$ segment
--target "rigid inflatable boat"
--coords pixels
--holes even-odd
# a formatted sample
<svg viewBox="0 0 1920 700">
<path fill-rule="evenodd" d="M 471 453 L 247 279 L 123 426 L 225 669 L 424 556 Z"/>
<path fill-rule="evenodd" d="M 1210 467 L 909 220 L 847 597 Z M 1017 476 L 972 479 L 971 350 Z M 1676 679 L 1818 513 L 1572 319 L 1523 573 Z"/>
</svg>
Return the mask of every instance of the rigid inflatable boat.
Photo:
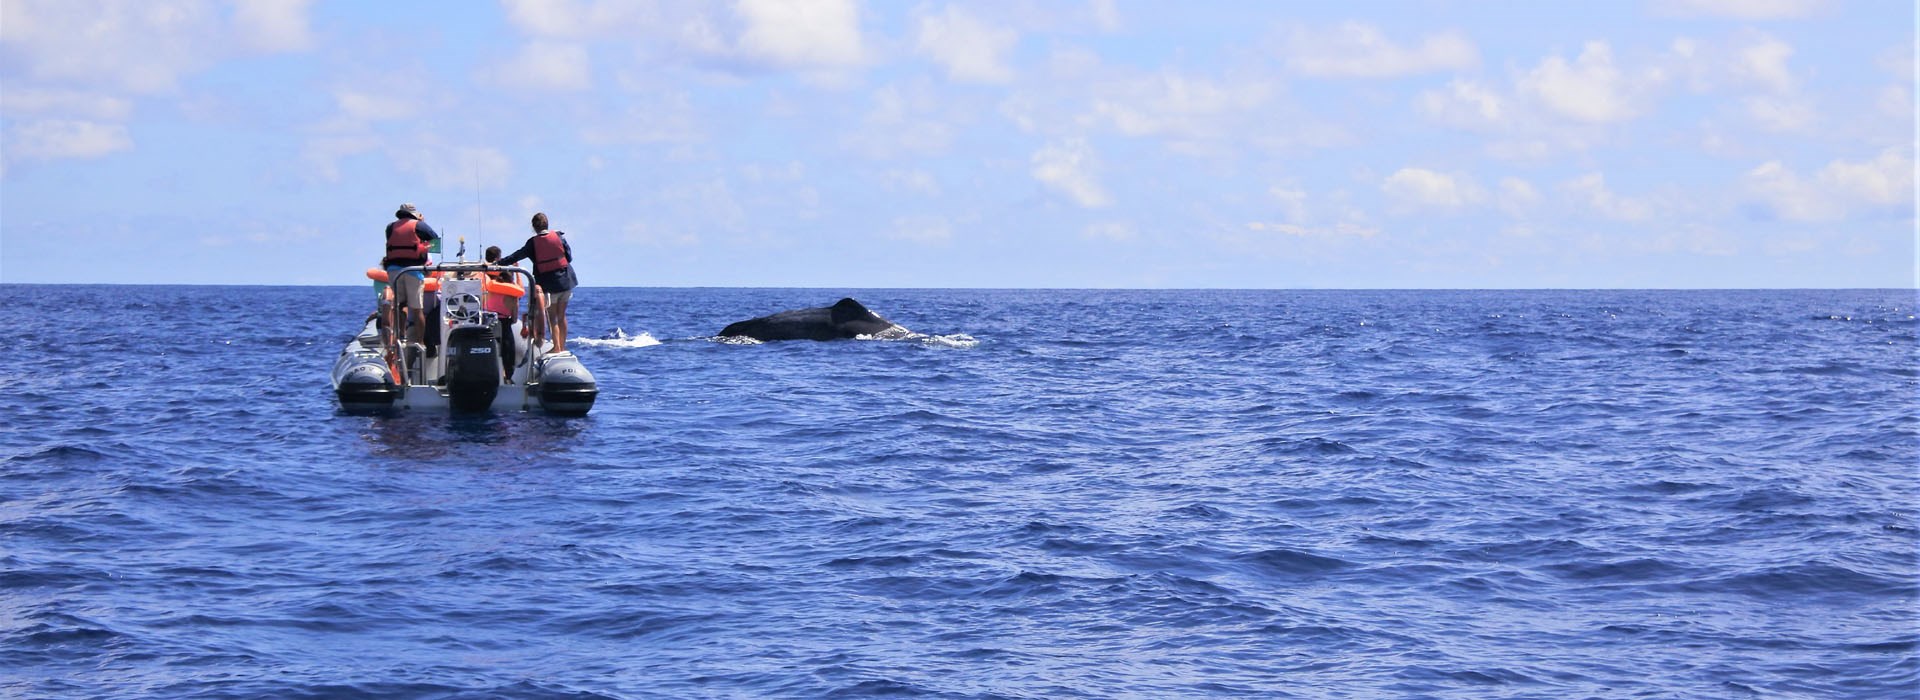
<svg viewBox="0 0 1920 700">
<path fill-rule="evenodd" d="M 404 311 L 391 303 L 393 289 L 383 288 L 380 307 L 342 351 L 332 370 L 332 382 L 341 407 L 352 413 L 400 410 L 503 411 L 539 409 L 552 414 L 585 415 L 598 397 L 594 377 L 571 352 L 552 352 L 538 290 L 532 283 L 531 274 L 521 268 L 463 261 L 406 268 L 425 272 L 426 322 L 421 343 L 404 342 L 405 334 L 391 330 L 406 322 Z M 486 294 L 507 295 L 517 305 L 525 290 L 531 290 L 536 297 L 507 337 L 501 338 L 496 313 L 482 308 Z M 502 356 L 510 347 L 514 354 L 510 377 L 503 375 Z M 385 283 L 387 272 L 376 267 L 367 271 L 368 278 Z M 504 272 L 523 283 L 510 285 L 492 278 Z M 535 328 L 534 338 L 523 337 L 522 326 Z"/>
</svg>

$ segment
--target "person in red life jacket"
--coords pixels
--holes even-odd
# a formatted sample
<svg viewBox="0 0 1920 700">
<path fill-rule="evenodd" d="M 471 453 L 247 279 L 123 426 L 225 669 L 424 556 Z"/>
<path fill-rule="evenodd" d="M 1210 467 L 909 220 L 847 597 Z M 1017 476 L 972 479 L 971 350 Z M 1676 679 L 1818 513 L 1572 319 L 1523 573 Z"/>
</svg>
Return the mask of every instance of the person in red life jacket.
<svg viewBox="0 0 1920 700">
<path fill-rule="evenodd" d="M 429 264 L 428 251 L 431 242 L 440 237 L 426 222 L 412 203 L 401 204 L 395 214 L 395 220 L 385 227 L 386 252 L 382 263 L 394 292 L 394 301 L 406 309 L 407 323 L 406 339 L 410 342 L 419 342 L 424 334 L 425 326 L 423 296 L 424 274 L 417 270 L 403 275 L 400 271 L 404 268 Z"/>
<path fill-rule="evenodd" d="M 519 298 L 503 294 L 488 293 L 483 296 L 482 309 L 497 314 L 497 335 L 500 341 L 501 357 L 504 384 L 512 384 L 512 373 L 516 358 L 516 345 L 511 333 L 518 318 Z M 519 287 L 521 283 L 511 271 L 488 275 L 496 282 Z M 502 253 L 498 246 L 489 246 L 484 252 L 484 260 L 488 263 L 497 265 Z"/>
<path fill-rule="evenodd" d="M 546 295 L 546 313 L 553 330 L 553 352 L 564 352 L 567 333 L 566 309 L 577 280 L 572 267 L 572 251 L 562 232 L 550 229 L 547 214 L 535 213 L 530 220 L 534 234 L 519 250 L 501 259 L 498 264 L 511 265 L 523 259 L 533 259 L 536 284 L 544 290 Z"/>
</svg>

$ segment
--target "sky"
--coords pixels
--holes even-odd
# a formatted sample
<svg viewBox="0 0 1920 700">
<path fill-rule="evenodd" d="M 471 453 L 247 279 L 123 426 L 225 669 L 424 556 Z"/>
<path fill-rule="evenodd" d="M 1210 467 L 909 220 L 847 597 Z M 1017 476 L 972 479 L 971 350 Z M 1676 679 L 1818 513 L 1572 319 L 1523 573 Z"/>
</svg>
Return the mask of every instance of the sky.
<svg viewBox="0 0 1920 700">
<path fill-rule="evenodd" d="M 484 245 L 519 247 L 537 210 L 568 234 L 583 286 L 921 288 L 1669 288 L 1915 287 L 1915 9 L 1911 1 L 1768 0 L 1357 2 L 1050 0 L 867 2 L 856 0 L 526 0 L 438 2 L 263 0 L 0 0 L 0 283 L 358 284 L 383 251 L 382 228 L 405 201 L 476 258 Z"/>
</svg>

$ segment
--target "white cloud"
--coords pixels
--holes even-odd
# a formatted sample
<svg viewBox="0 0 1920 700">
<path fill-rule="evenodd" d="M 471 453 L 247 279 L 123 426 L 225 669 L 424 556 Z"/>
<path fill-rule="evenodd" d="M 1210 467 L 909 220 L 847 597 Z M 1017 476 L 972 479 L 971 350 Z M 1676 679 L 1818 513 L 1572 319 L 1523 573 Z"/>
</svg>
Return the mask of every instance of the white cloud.
<svg viewBox="0 0 1920 700">
<path fill-rule="evenodd" d="M 1347 237 L 1370 238 L 1380 233 L 1378 228 L 1359 223 L 1346 221 L 1324 226 L 1315 226 L 1292 223 L 1256 222 L 1247 222 L 1245 226 L 1248 231 L 1267 233 L 1276 233 L 1305 238 L 1332 238 Z"/>
<path fill-rule="evenodd" d="M 502 152 L 492 147 L 450 146 L 427 142 L 404 147 L 389 145 L 387 152 L 398 170 L 418 175 L 432 189 L 470 191 L 477 187 L 483 189 L 496 189 L 505 186 L 511 174 L 511 160 Z"/>
<path fill-rule="evenodd" d="M 1665 14 L 1685 16 L 1709 16 L 1745 20 L 1793 19 L 1807 16 L 1822 8 L 1826 4 L 1825 0 L 1659 0 L 1648 3 L 1655 11 Z"/>
<path fill-rule="evenodd" d="M 1790 61 L 1797 51 L 1792 45 L 1767 33 L 1748 28 L 1723 38 L 1703 40 L 1685 37 L 1675 39 L 1655 69 L 1684 80 L 1695 92 L 1705 93 L 1723 90 L 1758 90 L 1778 95 L 1792 94 L 1802 83 L 1801 76 L 1794 71 Z"/>
<path fill-rule="evenodd" d="M 1620 221 L 1635 222 L 1647 221 L 1652 215 L 1653 207 L 1645 200 L 1620 196 L 1609 189 L 1605 182 L 1604 175 L 1596 171 L 1567 182 L 1562 187 L 1570 196 L 1606 218 Z"/>
<path fill-rule="evenodd" d="M 1749 44 L 1738 49 L 1736 74 L 1750 81 L 1758 83 L 1778 92 L 1786 92 L 1794 89 L 1796 81 L 1786 63 L 1793 54 L 1795 49 L 1785 42 L 1766 35 L 1759 35 Z"/>
<path fill-rule="evenodd" d="M 1318 77 L 1384 78 L 1454 70 L 1467 70 L 1479 66 L 1478 52 L 1473 43 L 1457 32 L 1428 35 L 1415 47 L 1402 47 L 1389 39 L 1375 26 L 1356 22 L 1348 22 L 1330 30 L 1295 27 L 1286 43 L 1284 59 L 1289 69 L 1300 74 Z"/>
<path fill-rule="evenodd" d="M 1280 186 L 1275 186 L 1269 189 L 1269 193 L 1278 203 L 1286 221 L 1294 223 L 1303 222 L 1308 219 L 1308 211 L 1306 206 L 1307 194 L 1304 190 L 1296 187 Z"/>
<path fill-rule="evenodd" d="M 234 19 L 236 32 L 243 43 L 253 49 L 266 52 L 280 52 L 301 51 L 312 48 L 314 44 L 309 25 L 308 10 L 311 0 L 241 0 L 234 5 Z"/>
<path fill-rule="evenodd" d="M 855 0 L 735 0 L 731 2 L 638 2 L 634 0 L 502 0 L 508 20 L 519 31 L 539 39 L 570 41 L 603 40 L 630 46 L 643 61 L 684 63 L 727 72 L 794 71 L 820 83 L 845 83 L 849 70 L 864 65 L 869 56 L 860 28 L 860 8 Z"/>
<path fill-rule="evenodd" d="M 1607 123 L 1623 121 L 1636 116 L 1637 110 L 1633 103 L 1635 86 L 1614 64 L 1612 50 L 1606 42 L 1594 41 L 1587 43 L 1578 57 L 1570 64 L 1559 56 L 1550 56 L 1518 81 L 1520 93 L 1531 96 L 1559 115 L 1589 123 Z"/>
<path fill-rule="evenodd" d="M 1848 199 L 1879 205 L 1912 204 L 1915 181 L 1915 168 L 1910 147 L 1887 148 L 1872 161 L 1855 161 L 1833 160 L 1817 174 L 1818 181 Z"/>
<path fill-rule="evenodd" d="M 738 233 L 750 231 L 756 222 L 725 178 L 715 177 L 678 182 L 659 191 L 649 193 L 636 209 L 654 214 L 659 221 L 676 222 L 698 222 L 698 229 L 708 232 L 725 232 Z"/>
<path fill-rule="evenodd" d="M 688 93 L 655 91 L 648 94 L 654 99 L 630 106 L 621 114 L 600 116 L 580 130 L 581 138 L 588 143 L 597 145 L 662 144 L 684 144 L 701 142 L 706 139 L 705 121 L 699 116 Z"/>
<path fill-rule="evenodd" d="M 337 182 L 341 180 L 340 161 L 345 158 L 373 151 L 381 145 L 379 139 L 366 134 L 326 136 L 310 139 L 303 148 L 302 157 L 309 164 L 308 173 L 325 182 Z"/>
<path fill-rule="evenodd" d="M 1877 61 L 1878 65 L 1887 72 L 1897 81 L 1904 83 L 1912 83 L 1915 78 L 1915 71 L 1916 43 L 1903 43 L 1894 46 L 1882 52 Z"/>
<path fill-rule="evenodd" d="M 1915 105 L 1913 87 L 1915 82 L 1916 54 L 1916 42 L 1905 42 L 1882 52 L 1877 62 L 1879 66 L 1893 78 L 1894 82 L 1881 89 L 1878 101 L 1879 109 L 1885 114 L 1910 125 L 1914 117 Z"/>
<path fill-rule="evenodd" d="M 927 245 L 943 245 L 951 242 L 953 234 L 951 224 L 946 218 L 937 216 L 910 216 L 894 218 L 888 237 L 896 239 L 911 241 Z"/>
<path fill-rule="evenodd" d="M 1100 240 L 1116 242 L 1122 242 L 1134 240 L 1138 235 L 1136 230 L 1131 224 L 1121 221 L 1106 221 L 1088 224 L 1081 232 L 1081 237 L 1090 240 Z"/>
<path fill-rule="evenodd" d="M 886 189 L 891 192 L 900 191 L 908 191 L 933 196 L 938 196 L 942 192 L 939 184 L 932 174 L 922 170 L 890 170 L 882 175 L 882 181 Z"/>
<path fill-rule="evenodd" d="M 1129 81 L 1112 94 L 1095 100 L 1093 111 L 1120 132 L 1130 136 L 1173 135 L 1189 138 L 1204 138 L 1220 134 L 1219 128 L 1222 117 L 1251 111 L 1269 99 L 1269 89 L 1265 84 L 1253 83 L 1231 85 L 1204 79 L 1190 78 L 1173 72 L 1164 72 L 1138 80 Z"/>
<path fill-rule="evenodd" d="M 574 0 L 502 0 L 509 22 L 522 31 L 538 37 L 577 39 L 593 37 L 631 37 L 662 27 L 674 26 L 676 18 L 668 15 L 670 8 L 651 3 L 635 2 L 631 0 L 593 0 L 589 2 Z M 705 8 L 696 7 L 670 9 L 698 10 Z"/>
<path fill-rule="evenodd" d="M 1245 230 L 1258 233 L 1276 233 L 1296 237 L 1329 239 L 1347 237 L 1370 238 L 1380 231 L 1369 223 L 1365 212 L 1353 206 L 1346 191 L 1337 191 L 1314 198 L 1304 189 L 1291 183 L 1270 187 L 1268 193 L 1277 205 L 1281 216 L 1279 221 L 1252 221 L 1244 224 Z M 1309 200 L 1314 200 L 1314 206 L 1309 206 Z"/>
<path fill-rule="evenodd" d="M 125 122 L 134 116 L 135 96 L 172 93 L 185 77 L 246 53 L 302 50 L 314 45 L 307 24 L 308 0 L 264 0 L 238 3 L 230 10 L 209 0 L 148 0 L 141 2 L 82 3 L 59 0 L 6 0 L 0 3 L 0 55 L 6 59 L 5 98 L 0 101 L 0 115 L 15 123 L 9 133 L 8 159 L 91 158 L 134 147 Z M 48 117 L 31 123 L 20 123 L 23 117 Z"/>
<path fill-rule="evenodd" d="M 1553 54 L 1516 73 L 1508 85 L 1463 78 L 1419 93 L 1412 102 L 1415 111 L 1434 123 L 1488 134 L 1487 154 L 1500 159 L 1539 160 L 1570 151 L 1580 151 L 1615 142 L 1616 128 L 1622 123 L 1651 114 L 1656 100 L 1674 84 L 1714 97 L 1722 118 L 1746 122 L 1771 133 L 1805 132 L 1821 123 L 1814 101 L 1804 92 L 1805 74 L 1795 71 L 1791 59 L 1796 54 L 1792 45 L 1757 30 L 1745 29 L 1715 40 L 1675 39 L 1665 52 L 1628 61 L 1618 61 L 1611 46 L 1601 41 L 1587 42 L 1573 59 Z"/>
<path fill-rule="evenodd" d="M 889 85 L 874 91 L 873 106 L 853 131 L 843 136 L 843 142 L 850 148 L 871 157 L 884 159 L 914 155 L 923 156 L 937 155 L 946 152 L 954 139 L 955 128 L 943 119 L 936 92 L 923 83 L 906 86 Z"/>
<path fill-rule="evenodd" d="M 1170 150 L 1191 155 L 1228 155 L 1243 152 L 1250 146 L 1263 146 L 1326 137 L 1326 129 L 1305 118 L 1290 122 L 1290 129 L 1278 131 L 1269 128 L 1275 121 L 1284 120 L 1284 113 L 1270 109 L 1277 88 L 1260 76 L 1214 79 L 1164 70 L 1149 74 L 1129 75 L 1086 82 L 1084 102 L 1075 101 L 1063 106 L 1064 113 L 1019 115 L 1027 126 L 1043 129 L 1103 125 L 1129 137 L 1160 139 Z"/>
<path fill-rule="evenodd" d="M 1877 102 L 1878 108 L 1883 114 L 1893 118 L 1897 122 L 1911 123 L 1914 117 L 1915 100 L 1912 90 L 1907 84 L 1886 85 L 1880 90 Z"/>
<path fill-rule="evenodd" d="M 1421 168 L 1408 167 L 1400 169 L 1385 179 L 1381 187 L 1384 192 L 1405 204 L 1446 209 L 1457 209 L 1484 199 L 1484 194 L 1468 175 L 1462 174 L 1448 174 Z"/>
<path fill-rule="evenodd" d="M 10 0 L 0 4 L 0 42 L 12 47 L 29 76 L 37 80 L 59 83 L 71 82 L 112 87 L 138 93 L 156 93 L 172 89 L 181 75 L 210 66 L 223 40 L 214 6 L 210 2 L 191 0 L 89 4 L 49 0 Z"/>
<path fill-rule="evenodd" d="M 1746 118 L 1763 130 L 1776 133 L 1806 130 L 1815 123 L 1817 116 L 1813 101 L 1801 91 L 1802 78 L 1789 64 L 1795 52 L 1794 46 L 1763 32 L 1745 28 L 1729 38 L 1705 41 L 1683 38 L 1674 41 L 1664 59 L 1654 70 L 1673 75 L 1696 92 L 1704 94 L 1721 93 L 1725 104 L 1737 105 Z"/>
<path fill-rule="evenodd" d="M 410 119 L 419 113 L 419 101 L 405 97 L 395 92 L 383 91 L 369 92 L 337 87 L 334 92 L 334 98 L 343 118 L 349 122 L 360 123 Z"/>
<path fill-rule="evenodd" d="M 585 36 L 592 25 L 587 21 L 587 11 L 578 3 L 568 0 L 502 0 L 509 22 L 524 31 L 541 36 L 571 37 Z"/>
<path fill-rule="evenodd" d="M 1515 218 L 1520 218 L 1539 201 L 1540 196 L 1534 187 L 1527 181 L 1512 177 L 1507 177 L 1500 180 L 1497 204 L 1502 211 Z"/>
<path fill-rule="evenodd" d="M 520 52 L 492 70 L 492 82 L 508 88 L 542 91 L 579 91 L 592 88 L 590 62 L 586 46 L 577 43 L 556 41 L 534 41 L 525 45 Z"/>
<path fill-rule="evenodd" d="M 5 153 L 7 161 L 69 158 L 95 158 L 132 148 L 133 144 L 125 125 L 72 120 L 44 120 L 14 126 L 7 135 Z"/>
<path fill-rule="evenodd" d="M 621 242 L 655 248 L 691 248 L 701 244 L 701 238 L 691 231 L 680 229 L 664 230 L 658 225 L 637 221 L 626 224 L 621 233 Z"/>
<path fill-rule="evenodd" d="M 1113 200 L 1097 180 L 1097 158 L 1090 146 L 1082 139 L 1071 139 L 1062 143 L 1050 144 L 1032 155 L 1032 176 L 1044 185 L 1062 193 L 1084 208 L 1101 208 L 1111 204 Z"/>
<path fill-rule="evenodd" d="M 806 166 L 798 160 L 792 160 L 782 165 L 768 165 L 757 163 L 749 163 L 740 168 L 741 174 L 748 182 L 796 182 L 804 180 L 806 175 Z"/>
<path fill-rule="evenodd" d="M 1472 128 L 1505 123 L 1511 115 L 1508 100 L 1495 91 L 1470 80 L 1456 79 L 1450 82 L 1445 90 L 1427 90 L 1415 99 L 1416 109 L 1437 122 L 1454 126 Z"/>
<path fill-rule="evenodd" d="M 1093 75 L 1103 66 L 1098 54 L 1091 50 L 1079 47 L 1065 46 L 1056 46 L 1047 59 L 1047 75 L 1055 81 L 1072 81 L 1084 79 Z"/>
<path fill-rule="evenodd" d="M 963 82 L 1002 83 L 1013 79 L 1013 71 L 1007 64 L 1007 54 L 1017 42 L 1019 34 L 1014 30 L 991 25 L 962 10 L 959 5 L 948 5 L 941 14 L 922 16 L 919 20 L 917 51 L 943 66 L 951 79 Z"/>
<path fill-rule="evenodd" d="M 30 87 L 16 88 L 9 86 L 0 102 L 0 112 L 10 116 L 31 115 L 50 115 L 80 117 L 91 120 L 110 121 L 124 121 L 131 115 L 132 103 L 127 99 L 93 92 L 59 89 L 42 89 Z"/>
<path fill-rule="evenodd" d="M 1815 115 L 1812 105 L 1802 99 L 1790 97 L 1757 96 L 1747 98 L 1741 102 L 1749 115 L 1761 128 L 1771 132 L 1788 132 L 1802 130 L 1812 123 Z"/>
<path fill-rule="evenodd" d="M 1837 202 L 1827 198 L 1778 161 L 1769 161 L 1748 172 L 1744 177 L 1744 184 L 1749 193 L 1757 197 L 1773 216 L 1792 221 L 1825 221 L 1839 218 L 1845 214 Z"/>
<path fill-rule="evenodd" d="M 740 39 L 740 49 L 745 55 L 766 61 L 778 67 L 805 69 L 854 67 L 866 59 L 860 31 L 858 9 L 852 0 L 739 0 L 734 12 L 747 25 Z"/>
<path fill-rule="evenodd" d="M 1887 149 L 1874 159 L 1859 161 L 1833 160 L 1810 179 L 1803 178 L 1778 161 L 1769 161 L 1748 172 L 1743 179 L 1744 188 L 1770 215 L 1790 221 L 1819 222 L 1840 220 L 1863 208 L 1891 208 L 1911 219 L 1915 179 L 1912 145 Z"/>
<path fill-rule="evenodd" d="M 229 21 L 219 5 L 209 0 L 148 0 L 141 2 L 78 3 L 61 0 L 8 0 L 0 5 L 0 44 L 10 48 L 10 62 L 16 61 L 30 80 L 67 86 L 88 85 L 146 95 L 174 90 L 182 76 L 205 69 L 223 59 L 243 53 L 240 49 L 275 52 L 308 49 L 314 44 L 307 29 L 306 0 L 269 0 L 239 3 Z"/>
<path fill-rule="evenodd" d="M 1095 25 L 1103 31 L 1110 32 L 1118 31 L 1122 25 L 1122 21 L 1115 0 L 1090 0 L 1090 10 L 1094 18 Z"/>
<path fill-rule="evenodd" d="M 999 114 L 1022 131 L 1057 140 L 1107 131 L 1141 139 L 1151 139 L 1172 152 L 1219 161 L 1241 157 L 1249 152 L 1272 151 L 1300 145 L 1315 147 L 1351 141 L 1345 126 L 1302 111 L 1297 103 L 1278 100 L 1282 88 L 1269 70 L 1240 71 L 1229 69 L 1219 74 L 1193 74 L 1169 68 L 1144 70 L 1124 63 L 1104 64 L 1086 50 L 1056 48 L 1045 79 L 1020 81 L 999 103 Z"/>
</svg>

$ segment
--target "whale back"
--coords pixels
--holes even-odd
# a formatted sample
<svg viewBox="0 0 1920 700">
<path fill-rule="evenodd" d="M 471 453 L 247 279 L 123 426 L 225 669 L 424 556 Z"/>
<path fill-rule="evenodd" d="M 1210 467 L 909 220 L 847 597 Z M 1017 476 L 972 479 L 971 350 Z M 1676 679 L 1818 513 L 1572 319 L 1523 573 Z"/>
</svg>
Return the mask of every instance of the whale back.
<svg viewBox="0 0 1920 700">
<path fill-rule="evenodd" d="M 745 336 L 764 341 L 805 339 L 818 340 L 850 339 L 860 335 L 880 335 L 898 326 L 875 314 L 854 299 L 844 298 L 828 307 L 791 310 L 727 325 L 721 332 L 720 336 Z"/>
</svg>

